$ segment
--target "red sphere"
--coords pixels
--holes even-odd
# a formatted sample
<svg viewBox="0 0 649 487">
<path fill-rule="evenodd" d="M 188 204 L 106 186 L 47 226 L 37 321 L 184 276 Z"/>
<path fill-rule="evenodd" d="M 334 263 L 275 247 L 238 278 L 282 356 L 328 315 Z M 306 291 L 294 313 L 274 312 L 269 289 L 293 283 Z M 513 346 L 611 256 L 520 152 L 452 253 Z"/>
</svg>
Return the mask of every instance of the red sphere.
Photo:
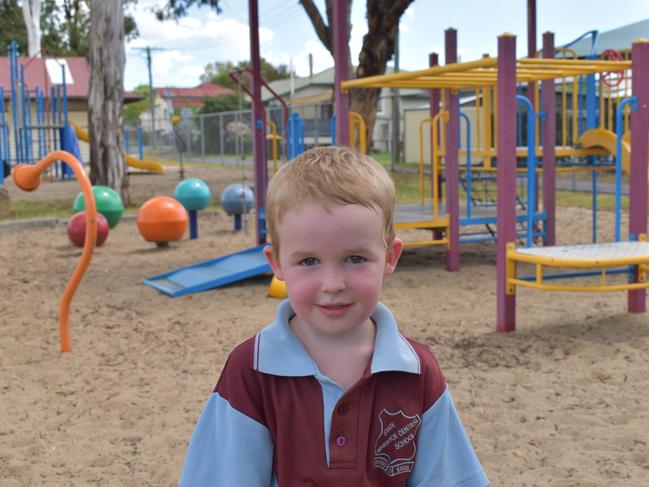
<svg viewBox="0 0 649 487">
<path fill-rule="evenodd" d="M 70 240 L 75 246 L 80 247 L 84 246 L 86 231 L 86 213 L 84 210 L 73 215 L 69 221 L 67 227 L 67 234 Z M 97 213 L 97 230 L 96 247 L 100 246 L 104 243 L 108 236 L 109 230 L 108 222 L 102 214 Z"/>
<path fill-rule="evenodd" d="M 165 196 L 159 196 L 147 200 L 141 207 L 138 213 L 136 221 L 139 231 L 145 240 L 161 245 L 165 245 L 171 241 L 180 240 L 186 231 L 188 226 L 189 221 L 188 214 L 182 204 L 173 198 Z"/>
</svg>

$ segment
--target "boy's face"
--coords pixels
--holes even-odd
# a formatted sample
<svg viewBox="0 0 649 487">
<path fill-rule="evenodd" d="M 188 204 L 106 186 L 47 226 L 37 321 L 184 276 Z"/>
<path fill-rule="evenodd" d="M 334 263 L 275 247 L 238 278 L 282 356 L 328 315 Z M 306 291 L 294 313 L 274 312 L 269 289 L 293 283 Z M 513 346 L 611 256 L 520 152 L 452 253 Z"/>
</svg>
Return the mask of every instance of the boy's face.
<svg viewBox="0 0 649 487">
<path fill-rule="evenodd" d="M 384 276 L 394 272 L 403 244 L 396 238 L 386 250 L 383 238 L 383 223 L 381 215 L 377 211 L 358 205 L 332 205 L 329 212 L 316 203 L 308 203 L 287 211 L 277 229 L 281 242 L 279 256 L 274 257 L 270 247 L 266 247 L 265 253 L 277 277 L 286 282 L 289 297 L 298 320 L 298 326 L 308 327 L 310 332 L 320 335 L 343 335 L 366 323 L 377 304 Z"/>
</svg>

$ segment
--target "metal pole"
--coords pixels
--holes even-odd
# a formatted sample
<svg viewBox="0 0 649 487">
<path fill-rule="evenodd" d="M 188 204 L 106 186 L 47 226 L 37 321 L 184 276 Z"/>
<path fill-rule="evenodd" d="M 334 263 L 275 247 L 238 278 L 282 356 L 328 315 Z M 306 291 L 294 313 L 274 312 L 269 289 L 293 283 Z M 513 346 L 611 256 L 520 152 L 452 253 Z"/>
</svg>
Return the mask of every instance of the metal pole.
<svg viewBox="0 0 649 487">
<path fill-rule="evenodd" d="M 335 111 L 336 119 L 335 134 L 336 144 L 340 146 L 349 146 L 349 98 L 348 94 L 342 92 L 340 88 L 340 83 L 349 79 L 349 30 L 347 4 L 346 0 L 334 0 L 333 9 L 333 35 L 335 71 L 335 85 L 334 89 L 335 97 Z"/>
<path fill-rule="evenodd" d="M 399 159 L 400 126 L 399 99 L 399 89 L 391 89 L 392 101 L 392 112 L 391 117 L 392 135 L 391 158 L 391 170 L 394 172 Z M 399 72 L 399 29 L 397 24 L 397 30 L 395 36 L 394 72 Z"/>
</svg>

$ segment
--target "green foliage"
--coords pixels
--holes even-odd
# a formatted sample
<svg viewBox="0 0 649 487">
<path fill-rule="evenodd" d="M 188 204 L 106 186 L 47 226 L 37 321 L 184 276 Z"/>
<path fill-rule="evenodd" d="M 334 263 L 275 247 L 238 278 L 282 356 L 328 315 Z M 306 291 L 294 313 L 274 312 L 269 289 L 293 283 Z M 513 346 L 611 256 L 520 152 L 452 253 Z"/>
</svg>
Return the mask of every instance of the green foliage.
<svg viewBox="0 0 649 487">
<path fill-rule="evenodd" d="M 229 61 L 225 62 L 218 62 L 210 63 L 205 67 L 205 71 L 200 77 L 201 82 L 211 82 L 218 85 L 228 87 L 232 89 L 238 89 L 238 83 L 232 80 L 229 74 L 232 71 L 238 69 L 244 70 L 250 67 L 250 61 L 241 61 L 237 64 L 235 64 Z M 288 66 L 284 65 L 274 66 L 262 57 L 260 63 L 262 78 L 267 82 L 289 78 L 289 73 Z M 248 72 L 242 71 L 240 79 L 242 85 L 249 88 L 251 84 L 251 78 Z"/>
<path fill-rule="evenodd" d="M 222 12 L 219 5 L 221 0 L 168 0 L 164 7 L 155 11 L 156 15 L 159 20 L 178 19 L 186 15 L 188 8 L 194 5 L 201 7 L 202 6 L 208 6 L 214 9 L 218 13 Z"/>
<path fill-rule="evenodd" d="M 123 114 L 125 122 L 133 124 L 137 124 L 139 121 L 139 117 L 142 112 L 149 110 L 150 105 L 149 96 L 149 85 L 140 85 L 131 90 L 132 92 L 138 95 L 145 96 L 142 100 L 124 105 Z"/>
<path fill-rule="evenodd" d="M 5 0 L 0 2 L 0 45 L 3 55 L 6 55 L 6 50 L 12 40 L 18 42 L 20 54 L 25 55 L 27 52 L 27 32 L 22 13 L 22 8 L 17 4 L 17 0 Z"/>
<path fill-rule="evenodd" d="M 239 110 L 240 108 L 247 109 L 250 107 L 250 102 L 245 98 L 239 99 L 239 95 L 236 93 L 228 93 L 230 94 L 221 95 L 217 97 L 206 98 L 204 101 L 204 107 L 199 110 L 199 113 L 214 113 L 219 112 Z"/>
<path fill-rule="evenodd" d="M 41 30 L 41 45 L 44 55 L 71 56 L 87 56 L 89 50 L 90 34 L 90 4 L 92 0 L 42 0 L 40 24 Z M 19 54 L 27 55 L 28 44 L 26 27 L 23 18 L 22 7 L 17 0 L 0 0 L 0 49 L 4 50 L 12 40 L 16 40 L 19 45 Z M 138 36 L 138 29 L 133 17 L 125 11 L 125 37 L 130 40 Z M 134 4 L 138 0 L 124 0 L 124 5 Z"/>
</svg>

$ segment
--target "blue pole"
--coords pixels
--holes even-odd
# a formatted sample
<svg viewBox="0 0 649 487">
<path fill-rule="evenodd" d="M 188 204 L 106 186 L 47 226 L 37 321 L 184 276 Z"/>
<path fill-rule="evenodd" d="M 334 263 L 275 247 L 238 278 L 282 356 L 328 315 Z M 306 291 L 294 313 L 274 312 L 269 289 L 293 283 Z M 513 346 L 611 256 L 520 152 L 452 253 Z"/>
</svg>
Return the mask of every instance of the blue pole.
<svg viewBox="0 0 649 487">
<path fill-rule="evenodd" d="M 526 231 L 527 235 L 527 246 L 531 247 L 533 243 L 533 239 L 534 235 L 533 228 L 535 212 L 536 194 L 536 174 L 537 164 L 535 146 L 535 126 L 537 117 L 541 117 L 543 113 L 535 114 L 533 107 L 529 99 L 521 95 L 517 95 L 518 102 L 526 105 L 528 111 L 527 136 L 528 153 L 527 172 L 527 227 Z"/>
<path fill-rule="evenodd" d="M 124 143 L 125 151 L 128 155 L 130 149 L 129 146 L 129 132 L 127 128 L 124 128 Z"/>
<path fill-rule="evenodd" d="M 466 171 L 467 185 L 466 189 L 467 197 L 467 218 L 471 218 L 472 202 L 472 173 L 471 150 L 471 123 L 469 118 L 464 112 L 459 112 L 459 117 L 466 122 L 466 137 L 467 141 L 466 156 Z M 458 142 L 460 143 L 461 139 L 461 130 L 459 130 Z"/>
<path fill-rule="evenodd" d="M 591 74 L 586 76 L 586 130 L 594 129 L 597 125 L 597 109 L 596 86 L 596 82 L 595 75 Z M 592 171 L 592 218 L 593 222 L 592 227 L 592 241 L 597 242 L 597 195 L 598 191 L 597 186 L 598 176 L 596 171 Z M 588 161 L 591 165 L 595 165 L 595 156 L 588 156 Z M 597 57 L 593 55 L 587 57 L 591 60 Z"/>
<path fill-rule="evenodd" d="M 139 159 L 143 161 L 143 138 L 142 127 L 140 126 L 139 125 L 137 130 L 138 136 L 138 149 Z"/>
<path fill-rule="evenodd" d="M 620 241 L 621 237 L 621 191 L 622 169 L 622 153 L 623 117 L 624 107 L 629 103 L 631 112 L 638 110 L 638 101 L 637 97 L 633 96 L 622 101 L 618 106 L 616 112 L 616 157 L 615 180 L 615 241 Z"/>
<path fill-rule="evenodd" d="M 332 145 L 336 145 L 336 129 L 335 131 L 336 123 L 336 116 L 334 113 L 330 119 L 330 131 L 331 143 Z"/>
<path fill-rule="evenodd" d="M 16 156 L 16 163 L 22 163 L 22 147 L 18 125 L 18 109 L 19 111 L 18 94 L 16 88 L 17 77 L 16 73 L 18 60 L 17 55 L 17 43 L 13 40 L 10 45 L 9 51 L 11 90 L 13 124 L 13 126 Z"/>
<path fill-rule="evenodd" d="M 190 239 L 196 239 L 198 236 L 198 234 L 197 211 L 196 210 L 192 210 L 187 213 L 189 213 L 190 235 Z"/>
<path fill-rule="evenodd" d="M 24 152 L 25 162 L 32 162 L 32 150 L 29 130 L 27 128 L 29 124 L 28 120 L 31 113 L 31 104 L 29 98 L 29 94 L 25 88 L 24 73 L 24 66 L 20 65 L 20 80 L 22 104 L 22 122 L 21 127 L 22 133 L 22 137 L 24 141 Z"/>
</svg>

